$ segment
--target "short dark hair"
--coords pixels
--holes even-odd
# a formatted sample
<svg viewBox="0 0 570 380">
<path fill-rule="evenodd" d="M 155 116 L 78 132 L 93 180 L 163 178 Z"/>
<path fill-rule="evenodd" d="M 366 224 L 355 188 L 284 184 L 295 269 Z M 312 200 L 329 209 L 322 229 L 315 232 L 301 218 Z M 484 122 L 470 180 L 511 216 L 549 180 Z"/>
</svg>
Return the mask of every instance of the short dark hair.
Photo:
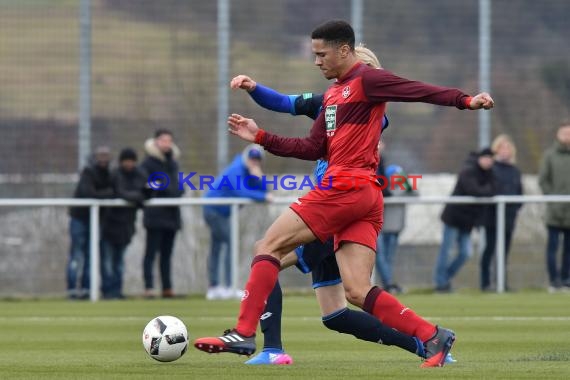
<svg viewBox="0 0 570 380">
<path fill-rule="evenodd" d="M 343 20 L 330 20 L 318 26 L 312 31 L 311 38 L 314 39 L 321 39 L 330 44 L 338 46 L 345 44 L 349 45 L 350 49 L 354 51 L 355 45 L 355 36 L 354 31 L 350 24 Z"/>
<path fill-rule="evenodd" d="M 160 128 L 156 130 L 155 131 L 154 137 L 157 138 L 163 135 L 168 135 L 173 136 L 173 134 L 171 130 L 163 128 Z"/>
</svg>

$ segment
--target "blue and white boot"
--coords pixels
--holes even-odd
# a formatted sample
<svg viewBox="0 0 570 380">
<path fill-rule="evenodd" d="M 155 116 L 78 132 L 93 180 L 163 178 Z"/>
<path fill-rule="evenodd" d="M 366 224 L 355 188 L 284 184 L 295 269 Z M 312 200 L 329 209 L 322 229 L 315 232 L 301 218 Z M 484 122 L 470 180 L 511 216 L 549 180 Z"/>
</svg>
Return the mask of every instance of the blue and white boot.
<svg viewBox="0 0 570 380">
<path fill-rule="evenodd" d="M 245 362 L 245 364 L 250 365 L 288 365 L 293 364 L 293 359 L 286 353 L 282 350 L 278 349 L 268 348 L 256 355 L 252 358 Z"/>
</svg>

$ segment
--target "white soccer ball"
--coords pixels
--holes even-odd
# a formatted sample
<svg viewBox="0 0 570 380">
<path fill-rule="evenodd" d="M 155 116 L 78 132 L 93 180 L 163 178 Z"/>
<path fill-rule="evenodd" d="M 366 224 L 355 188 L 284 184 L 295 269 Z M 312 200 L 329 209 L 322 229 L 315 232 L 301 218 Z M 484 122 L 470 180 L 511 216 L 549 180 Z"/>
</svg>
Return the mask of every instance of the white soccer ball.
<svg viewBox="0 0 570 380">
<path fill-rule="evenodd" d="M 187 328 L 181 320 L 172 316 L 158 316 L 150 321 L 146 326 L 143 332 L 142 337 L 143 345 L 145 350 L 149 356 L 158 361 L 165 362 L 169 362 L 177 360 L 187 351 L 188 343 L 188 337 Z"/>
</svg>

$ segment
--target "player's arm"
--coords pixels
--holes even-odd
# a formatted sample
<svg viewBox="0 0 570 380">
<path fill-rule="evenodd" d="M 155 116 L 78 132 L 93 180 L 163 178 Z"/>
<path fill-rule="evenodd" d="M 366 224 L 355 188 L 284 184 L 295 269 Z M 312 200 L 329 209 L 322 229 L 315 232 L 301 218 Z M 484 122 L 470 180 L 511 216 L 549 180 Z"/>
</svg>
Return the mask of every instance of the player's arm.
<svg viewBox="0 0 570 380">
<path fill-rule="evenodd" d="M 323 94 L 305 93 L 301 95 L 293 95 L 280 93 L 255 81 L 251 77 L 244 75 L 238 75 L 231 80 L 230 87 L 234 89 L 238 88 L 246 90 L 255 102 L 262 107 L 275 112 L 289 113 L 295 116 L 300 115 L 304 115 L 316 120 L 322 106 Z"/>
<path fill-rule="evenodd" d="M 252 99 L 260 106 L 269 110 L 277 112 L 288 113 L 295 115 L 294 110 L 294 103 L 298 95 L 288 95 L 282 94 L 270 88 L 257 83 L 255 89 L 249 93 Z"/>
<path fill-rule="evenodd" d="M 241 89 L 246 90 L 255 102 L 262 107 L 272 111 L 294 114 L 294 102 L 298 95 L 286 95 L 278 92 L 257 82 L 247 75 L 238 75 L 231 80 L 230 85 L 231 89 Z"/>
<path fill-rule="evenodd" d="M 377 102 L 395 101 L 402 102 L 422 102 L 445 106 L 454 106 L 460 109 L 491 109 L 494 105 L 493 99 L 486 93 L 481 93 L 473 97 L 457 89 L 433 85 L 418 81 L 413 81 L 398 76 L 386 70 L 367 70 L 362 77 L 362 83 L 365 94 L 370 101 Z"/>
<path fill-rule="evenodd" d="M 229 132 L 247 141 L 254 142 L 263 146 L 268 151 L 276 155 L 286 157 L 291 157 L 314 161 L 326 155 L 326 134 L 324 120 L 324 116 L 321 112 L 310 131 L 309 137 L 301 138 L 297 138 L 285 137 L 270 133 L 258 127 L 253 119 L 249 119 L 237 114 L 232 114 L 228 119 L 228 123 L 230 127 Z"/>
</svg>

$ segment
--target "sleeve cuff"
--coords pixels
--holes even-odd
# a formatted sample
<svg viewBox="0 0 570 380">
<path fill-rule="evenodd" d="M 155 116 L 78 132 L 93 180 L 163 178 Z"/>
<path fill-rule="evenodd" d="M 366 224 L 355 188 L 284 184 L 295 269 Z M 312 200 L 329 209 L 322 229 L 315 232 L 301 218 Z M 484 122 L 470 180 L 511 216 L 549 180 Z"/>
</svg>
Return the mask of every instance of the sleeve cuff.
<svg viewBox="0 0 570 380">
<path fill-rule="evenodd" d="M 473 98 L 474 97 L 468 96 L 464 98 L 464 105 L 466 109 L 471 109 L 471 106 L 470 105 Z"/>
<path fill-rule="evenodd" d="M 256 144 L 263 145 L 263 140 L 266 133 L 263 129 L 259 129 L 255 137 L 255 141 L 254 141 Z"/>
</svg>

